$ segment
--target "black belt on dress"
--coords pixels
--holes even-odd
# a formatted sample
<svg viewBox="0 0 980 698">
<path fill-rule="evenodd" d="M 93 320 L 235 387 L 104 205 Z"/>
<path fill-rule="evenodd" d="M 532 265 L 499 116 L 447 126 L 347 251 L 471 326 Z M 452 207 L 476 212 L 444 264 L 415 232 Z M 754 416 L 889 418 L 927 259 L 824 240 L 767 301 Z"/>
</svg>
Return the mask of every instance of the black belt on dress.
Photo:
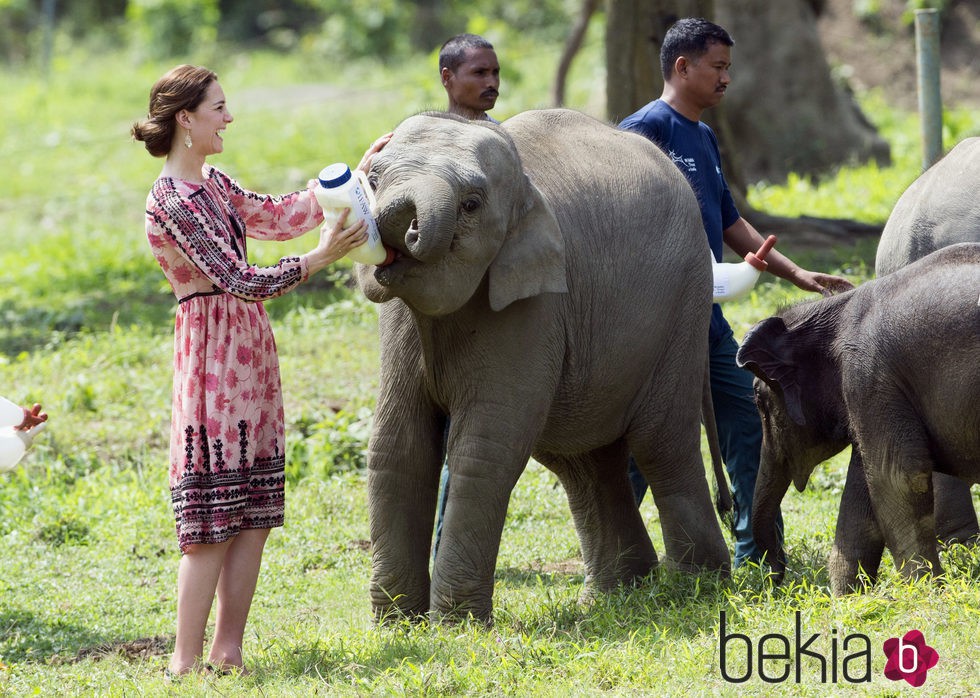
<svg viewBox="0 0 980 698">
<path fill-rule="evenodd" d="M 213 296 L 218 295 L 225 293 L 225 291 L 219 288 L 217 288 L 210 291 L 202 292 L 196 292 L 188 295 L 178 300 L 178 304 L 181 304 L 187 301 L 197 297 Z"/>
</svg>

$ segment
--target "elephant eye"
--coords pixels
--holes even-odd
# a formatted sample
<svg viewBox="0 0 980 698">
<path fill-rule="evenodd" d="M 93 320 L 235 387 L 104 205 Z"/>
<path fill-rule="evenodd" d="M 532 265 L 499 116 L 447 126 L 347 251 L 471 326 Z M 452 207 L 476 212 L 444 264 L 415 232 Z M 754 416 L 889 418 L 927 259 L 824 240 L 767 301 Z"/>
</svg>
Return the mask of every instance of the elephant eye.
<svg viewBox="0 0 980 698">
<path fill-rule="evenodd" d="M 377 190 L 378 179 L 377 175 L 373 173 L 368 175 L 368 183 L 372 190 L 375 191 Z"/>
<path fill-rule="evenodd" d="M 462 200 L 460 207 L 463 212 L 468 213 L 472 213 L 477 210 L 480 206 L 480 199 L 473 197 Z"/>
</svg>

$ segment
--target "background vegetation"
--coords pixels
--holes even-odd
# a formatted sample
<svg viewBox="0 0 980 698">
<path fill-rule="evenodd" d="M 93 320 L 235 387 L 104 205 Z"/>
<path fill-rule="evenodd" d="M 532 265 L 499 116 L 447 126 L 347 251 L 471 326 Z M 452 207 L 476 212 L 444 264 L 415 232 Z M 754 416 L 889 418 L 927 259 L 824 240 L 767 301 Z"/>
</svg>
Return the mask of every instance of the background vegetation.
<svg viewBox="0 0 980 698">
<path fill-rule="evenodd" d="M 367 143 L 411 112 L 445 103 L 431 50 L 388 64 L 376 57 L 328 61 L 315 42 L 300 38 L 287 50 L 212 41 L 176 57 L 154 58 L 144 44 L 106 51 L 118 32 L 136 31 L 143 20 L 133 17 L 79 43 L 66 25 L 54 37 L 47 72 L 33 55 L 16 56 L 0 73 L 0 157 L 5 171 L 0 213 L 0 393 L 22 403 L 41 401 L 52 416 L 49 427 L 20 467 L 0 478 L 0 695 L 390 695 L 596 695 L 729 694 L 718 667 L 719 613 L 726 611 L 729 629 L 757 639 L 773 631 L 792 637 L 798 611 L 805 635 L 822 634 L 813 646 L 830 658 L 832 638 L 859 632 L 872 638 L 873 680 L 859 686 L 822 683 L 818 667 L 804 659 L 801 684 L 768 685 L 755 676 L 738 690 L 749 693 L 969 695 L 976 691 L 980 556 L 961 547 L 944 552 L 949 580 L 909 585 L 897 578 L 886 558 L 882 583 L 869 595 L 834 599 L 824 567 L 832 540 L 846 453 L 817 469 L 806 492 L 788 494 L 784 507 L 791 570 L 785 586 L 770 590 L 757 570 L 740 570 L 731 581 L 658 572 L 645 585 L 581 605 L 582 567 L 564 496 L 550 473 L 532 461 L 513 494 L 498 565 L 494 626 L 373 627 L 367 593 L 369 570 L 363 453 L 377 383 L 376 313 L 350 286 L 346 261 L 289 296 L 267 303 L 280 344 L 289 445 L 287 525 L 271 537 L 244 651 L 254 674 L 245 678 L 192 677 L 167 688 L 162 674 L 172 643 L 177 558 L 166 481 L 173 299 L 145 244 L 142 215 L 144 197 L 161 164 L 128 138 L 128 126 L 144 113 L 151 83 L 176 61 L 206 62 L 218 72 L 236 118 L 225 138 L 227 152 L 214 161 L 256 191 L 291 191 L 331 161 L 356 162 Z M 850 167 L 823 181 L 794 177 L 783 187 L 756 185 L 752 203 L 775 214 L 843 216 L 881 223 L 918 169 L 917 121 L 872 92 L 859 97 L 893 147 L 893 167 Z M 561 46 L 556 34 L 506 31 L 501 22 L 474 15 L 468 27 L 497 43 L 504 70 L 499 117 L 543 105 Z M 942 657 L 922 690 L 884 679 L 883 641 L 918 627 Z M 603 105 L 601 27 L 595 26 L 570 79 L 569 105 L 598 115 Z M 858 282 L 870 279 L 874 240 L 836 249 L 787 251 L 813 267 L 840 271 Z M 780 282 L 765 281 L 749 298 L 725 308 L 738 333 L 802 294 Z M 953 109 L 946 115 L 947 145 L 980 131 L 977 114 Z M 254 245 L 250 256 L 263 263 L 314 244 L 303 238 L 287 245 Z M 658 513 L 648 501 L 641 508 L 660 551 Z M 149 1 L 125 5 L 128 13 L 157 6 Z M 29 4 L 4 0 L 0 14 Z M 557 2 L 540 4 L 542 10 L 569 11 Z"/>
</svg>

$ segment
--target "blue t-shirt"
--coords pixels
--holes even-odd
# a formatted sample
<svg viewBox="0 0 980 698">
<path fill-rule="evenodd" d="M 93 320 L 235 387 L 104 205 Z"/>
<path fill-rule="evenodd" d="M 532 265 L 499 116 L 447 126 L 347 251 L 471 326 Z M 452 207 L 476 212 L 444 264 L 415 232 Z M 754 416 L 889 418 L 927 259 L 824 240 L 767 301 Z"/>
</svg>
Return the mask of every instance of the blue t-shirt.
<svg viewBox="0 0 980 698">
<path fill-rule="evenodd" d="M 670 158 L 685 176 L 696 194 L 709 244 L 716 261 L 722 260 L 724 230 L 741 218 L 722 172 L 720 153 L 715 135 L 708 125 L 690 120 L 679 113 L 661 99 L 649 103 L 620 123 L 619 128 L 636 132 L 656 143 Z M 716 337 L 729 327 L 716 303 L 712 312 L 711 337 Z"/>
</svg>

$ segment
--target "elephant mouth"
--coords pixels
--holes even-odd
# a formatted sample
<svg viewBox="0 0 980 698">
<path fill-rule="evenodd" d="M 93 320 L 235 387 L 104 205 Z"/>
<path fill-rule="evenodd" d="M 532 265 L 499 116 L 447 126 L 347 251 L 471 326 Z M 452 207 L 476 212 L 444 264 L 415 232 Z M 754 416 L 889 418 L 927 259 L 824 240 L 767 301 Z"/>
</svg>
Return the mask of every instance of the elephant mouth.
<svg viewBox="0 0 980 698">
<path fill-rule="evenodd" d="M 409 272 L 421 264 L 420 260 L 413 256 L 409 250 L 411 245 L 416 244 L 419 238 L 419 230 L 418 219 L 413 217 L 408 225 L 407 229 L 398 245 L 385 245 L 390 251 L 390 260 L 383 264 L 376 267 L 374 273 L 374 278 L 381 286 L 389 287 L 404 281 Z"/>
<path fill-rule="evenodd" d="M 385 265 L 375 267 L 374 273 L 374 277 L 378 284 L 385 287 L 389 287 L 402 282 L 411 270 L 417 267 L 420 263 L 408 254 L 397 248 L 391 248 L 394 254 L 392 261 Z"/>
</svg>

